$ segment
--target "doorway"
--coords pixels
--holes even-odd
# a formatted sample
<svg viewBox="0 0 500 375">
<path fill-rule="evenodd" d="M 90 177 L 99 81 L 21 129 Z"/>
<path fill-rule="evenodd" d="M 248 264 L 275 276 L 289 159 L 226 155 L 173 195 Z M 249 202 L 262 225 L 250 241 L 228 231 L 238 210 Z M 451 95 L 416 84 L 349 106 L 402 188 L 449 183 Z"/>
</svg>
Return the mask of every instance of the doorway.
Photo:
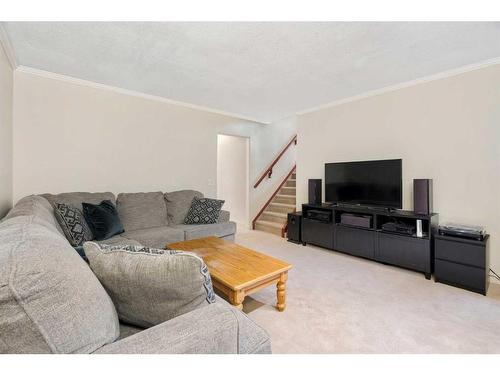
<svg viewBox="0 0 500 375">
<path fill-rule="evenodd" d="M 234 221 L 243 228 L 249 228 L 249 138 L 237 136 L 218 134 L 217 151 L 217 198 L 225 200 L 223 209 L 231 212 L 231 220 Z"/>
</svg>

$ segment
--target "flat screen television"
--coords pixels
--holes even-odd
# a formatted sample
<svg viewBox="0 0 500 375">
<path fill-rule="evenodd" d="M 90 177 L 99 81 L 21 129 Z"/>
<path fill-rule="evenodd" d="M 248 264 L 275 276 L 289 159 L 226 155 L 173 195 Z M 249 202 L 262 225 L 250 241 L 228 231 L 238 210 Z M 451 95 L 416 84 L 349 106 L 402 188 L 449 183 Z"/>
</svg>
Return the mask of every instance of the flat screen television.
<svg viewBox="0 0 500 375">
<path fill-rule="evenodd" d="M 329 163 L 325 163 L 325 202 L 340 204 L 347 204 L 371 206 L 379 206 L 389 208 L 402 208 L 402 159 L 392 159 L 390 160 L 364 161 L 349 162 Z"/>
</svg>

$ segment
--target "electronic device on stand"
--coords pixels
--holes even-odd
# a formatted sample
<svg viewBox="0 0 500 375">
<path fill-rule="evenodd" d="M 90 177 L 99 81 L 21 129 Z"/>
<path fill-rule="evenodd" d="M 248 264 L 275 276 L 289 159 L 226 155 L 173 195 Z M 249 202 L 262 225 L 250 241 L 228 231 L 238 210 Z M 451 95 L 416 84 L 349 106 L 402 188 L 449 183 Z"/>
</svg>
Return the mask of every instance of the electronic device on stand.
<svg viewBox="0 0 500 375">
<path fill-rule="evenodd" d="M 308 203 L 311 204 L 321 204 L 322 198 L 322 180 L 320 179 L 309 179 L 308 184 Z"/>
<path fill-rule="evenodd" d="M 287 235 L 288 241 L 295 243 L 302 243 L 302 212 L 294 212 L 292 213 L 288 213 L 287 218 Z"/>
</svg>

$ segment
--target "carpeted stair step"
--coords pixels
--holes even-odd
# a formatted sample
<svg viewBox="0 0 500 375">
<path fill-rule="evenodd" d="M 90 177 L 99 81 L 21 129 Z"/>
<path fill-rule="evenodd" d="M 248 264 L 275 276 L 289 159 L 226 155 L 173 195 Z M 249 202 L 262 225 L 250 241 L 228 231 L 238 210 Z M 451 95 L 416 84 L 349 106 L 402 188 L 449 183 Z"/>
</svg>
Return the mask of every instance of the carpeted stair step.
<svg viewBox="0 0 500 375">
<path fill-rule="evenodd" d="M 295 210 L 295 204 L 291 204 L 281 203 L 271 202 L 266 210 L 267 211 L 278 212 L 283 213 L 287 213 L 294 212 Z"/>
<path fill-rule="evenodd" d="M 256 223 L 255 229 L 263 231 L 280 236 L 281 236 L 282 226 L 283 225 L 279 223 L 262 220 L 257 220 Z"/>
<path fill-rule="evenodd" d="M 295 195 L 283 194 L 277 194 L 274 199 L 273 202 L 279 203 L 294 204 L 296 203 L 296 197 Z"/>
<path fill-rule="evenodd" d="M 280 189 L 279 194 L 286 195 L 296 195 L 296 188 L 294 187 L 288 187 L 284 186 Z"/>
<path fill-rule="evenodd" d="M 279 223 L 283 225 L 287 222 L 287 214 L 285 213 L 269 211 L 265 210 L 262 214 L 259 219 L 260 220 Z"/>
</svg>

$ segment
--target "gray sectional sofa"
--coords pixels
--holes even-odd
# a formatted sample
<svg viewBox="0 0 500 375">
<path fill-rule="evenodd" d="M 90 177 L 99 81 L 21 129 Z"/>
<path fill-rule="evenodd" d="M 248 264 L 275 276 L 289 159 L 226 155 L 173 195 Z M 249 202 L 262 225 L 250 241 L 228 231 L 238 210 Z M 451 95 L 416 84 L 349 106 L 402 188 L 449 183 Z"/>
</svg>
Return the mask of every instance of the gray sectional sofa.
<svg viewBox="0 0 500 375">
<path fill-rule="evenodd" d="M 182 190 L 169 193 L 156 192 L 140 193 L 119 193 L 116 198 L 114 194 L 109 192 L 103 193 L 76 192 L 56 194 L 41 194 L 51 203 L 64 203 L 82 209 L 82 202 L 98 204 L 105 200 L 109 200 L 115 204 L 126 232 L 100 242 L 108 244 L 127 243 L 125 244 L 142 245 L 157 248 L 164 248 L 167 243 L 175 242 L 209 236 L 216 236 L 233 242 L 236 229 L 236 223 L 229 221 L 230 213 L 222 210 L 217 224 L 188 225 L 183 223 L 194 197 L 203 198 L 203 193 L 192 190 Z"/>
<path fill-rule="evenodd" d="M 81 207 L 82 202 L 99 203 L 104 199 L 115 200 L 112 193 L 66 193 L 57 195 L 29 196 L 21 199 L 0 223 L 0 353 L 271 353 L 270 340 L 266 332 L 240 311 L 218 298 L 215 303 L 199 308 L 147 329 L 124 325 L 119 322 L 115 308 L 109 296 L 87 264 L 69 244 L 54 216 L 52 202 L 64 202 Z M 186 206 L 186 201 L 200 193 L 184 191 L 164 194 L 157 193 L 119 194 L 115 202 L 126 232 L 103 242 L 117 244 L 121 243 L 163 247 L 166 243 L 209 235 L 215 235 L 228 239 L 234 238 L 235 224 L 229 221 L 229 213 L 224 213 L 218 223 L 199 227 L 183 225 L 180 219 Z"/>
</svg>

